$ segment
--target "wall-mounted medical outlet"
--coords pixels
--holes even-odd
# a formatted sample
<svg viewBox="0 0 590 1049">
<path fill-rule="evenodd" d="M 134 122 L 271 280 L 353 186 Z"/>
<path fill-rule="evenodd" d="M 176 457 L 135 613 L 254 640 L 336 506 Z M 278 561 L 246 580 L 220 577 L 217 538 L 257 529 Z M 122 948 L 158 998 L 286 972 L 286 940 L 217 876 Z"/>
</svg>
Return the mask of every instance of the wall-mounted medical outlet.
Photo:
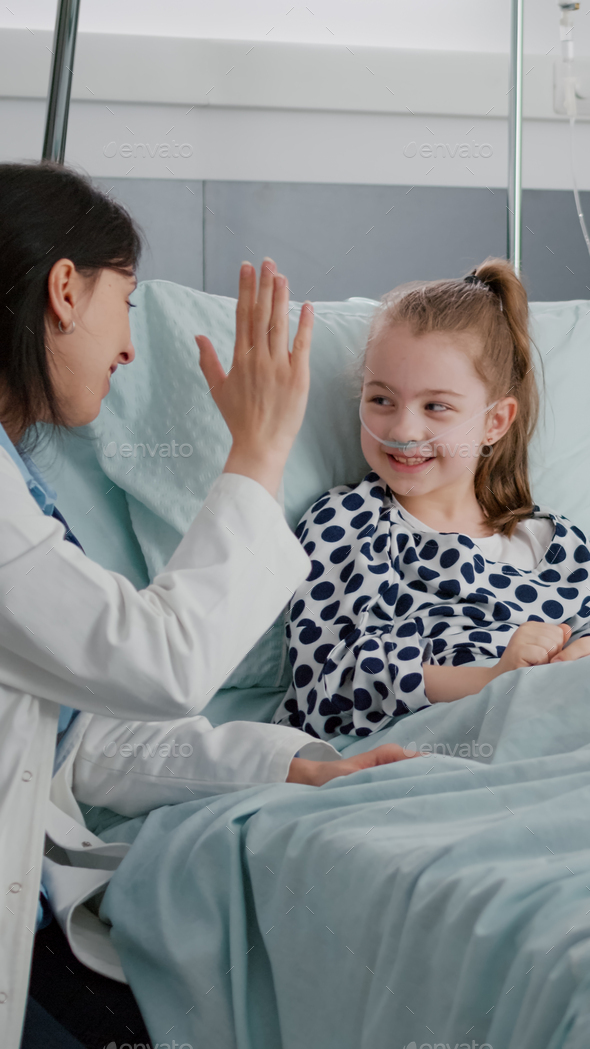
<svg viewBox="0 0 590 1049">
<path fill-rule="evenodd" d="M 554 111 L 560 115 L 571 116 L 570 97 L 572 90 L 575 103 L 575 116 L 580 117 L 590 117 L 590 58 L 575 59 L 570 63 L 558 57 L 554 64 L 553 103 Z"/>
</svg>

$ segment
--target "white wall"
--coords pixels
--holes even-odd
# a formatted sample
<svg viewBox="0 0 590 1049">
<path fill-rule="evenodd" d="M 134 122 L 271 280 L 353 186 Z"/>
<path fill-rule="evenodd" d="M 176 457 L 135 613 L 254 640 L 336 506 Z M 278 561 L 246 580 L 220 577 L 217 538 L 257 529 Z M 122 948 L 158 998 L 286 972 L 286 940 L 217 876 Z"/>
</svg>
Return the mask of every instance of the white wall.
<svg viewBox="0 0 590 1049">
<path fill-rule="evenodd" d="M 508 0 L 311 0 L 310 5 L 264 0 L 246 4 L 241 0 L 166 0 L 125 0 L 125 4 L 102 0 L 100 4 L 82 4 L 66 160 L 104 177 L 189 178 L 503 187 L 507 182 Z M 0 12 L 0 159 L 38 158 L 41 148 L 55 4 L 44 0 L 15 0 Z M 558 17 L 556 0 L 525 0 L 527 47 L 523 183 L 526 188 L 571 188 L 566 122 L 552 111 L 552 59 L 558 48 Z M 590 190 L 590 121 L 580 121 L 576 129 L 576 161 L 579 187 Z M 577 53 L 590 55 L 589 3 L 576 15 Z"/>
<path fill-rule="evenodd" d="M 498 120 L 467 121 L 462 118 L 417 118 L 392 115 L 310 112 L 228 108 L 208 109 L 196 107 L 186 116 L 186 107 L 109 103 L 109 109 L 99 103 L 72 102 L 66 159 L 92 174 L 107 177 L 255 180 L 407 185 L 505 186 L 507 165 L 506 121 Z M 531 121 L 525 123 L 523 184 L 527 188 L 570 188 L 568 129 L 564 123 Z M 0 160 L 37 159 L 42 143 L 45 107 L 41 101 L 14 100 L 0 104 L 4 131 Z M 587 123 L 576 128 L 579 185 L 590 189 L 590 140 Z M 437 155 L 431 159 L 403 154 L 413 152 L 414 147 L 437 147 Z M 463 152 L 479 153 L 482 143 L 491 156 L 459 157 L 457 147 L 464 144 Z M 160 152 L 178 153 L 181 145 L 189 157 L 159 156 Z"/>
<path fill-rule="evenodd" d="M 309 4 L 279 0 L 218 0 L 137 0 L 101 0 L 95 3 L 81 3 L 80 31 L 241 40 L 268 40 L 330 44 L 344 44 L 432 50 L 499 52 L 508 52 L 510 0 L 310 0 Z M 544 54 L 556 41 L 557 0 L 525 0 L 525 48 L 532 53 Z M 0 12 L 0 27 L 54 28 L 56 0 L 11 0 Z M 576 23 L 577 42 L 581 53 L 590 54 L 590 22 L 586 17 L 590 8 L 587 0 L 582 0 Z"/>
</svg>

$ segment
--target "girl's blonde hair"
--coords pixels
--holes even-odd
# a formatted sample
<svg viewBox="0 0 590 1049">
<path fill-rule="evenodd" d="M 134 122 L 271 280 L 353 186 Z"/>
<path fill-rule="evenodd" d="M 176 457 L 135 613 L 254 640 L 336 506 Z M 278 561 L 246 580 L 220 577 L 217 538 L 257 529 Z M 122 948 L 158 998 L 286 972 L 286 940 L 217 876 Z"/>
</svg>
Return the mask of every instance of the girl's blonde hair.
<svg viewBox="0 0 590 1049">
<path fill-rule="evenodd" d="M 539 406 L 538 390 L 534 375 L 529 332 L 527 295 L 511 264 L 505 260 L 489 257 L 466 278 L 401 285 L 383 297 L 381 307 L 376 313 L 371 325 L 367 347 L 387 328 L 406 323 L 416 335 L 434 332 L 474 334 L 480 341 L 480 349 L 473 354 L 474 368 L 488 390 L 491 402 L 510 395 L 518 401 L 517 415 L 509 430 L 491 449 L 490 455 L 480 456 L 475 475 L 475 491 L 477 499 L 494 531 L 510 536 L 519 520 L 529 517 L 533 509 L 528 472 L 528 445 L 537 421 Z"/>
</svg>

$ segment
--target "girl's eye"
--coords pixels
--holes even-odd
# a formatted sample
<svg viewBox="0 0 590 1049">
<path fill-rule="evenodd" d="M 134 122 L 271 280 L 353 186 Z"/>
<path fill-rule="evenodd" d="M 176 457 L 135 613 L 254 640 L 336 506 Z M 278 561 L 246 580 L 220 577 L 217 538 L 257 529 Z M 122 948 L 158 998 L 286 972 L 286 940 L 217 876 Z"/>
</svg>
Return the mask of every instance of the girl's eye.
<svg viewBox="0 0 590 1049">
<path fill-rule="evenodd" d="M 431 402 L 425 406 L 428 411 L 433 411 L 438 412 L 447 410 L 447 406 L 443 404 L 436 402 Z"/>
<path fill-rule="evenodd" d="M 135 308 L 136 304 L 132 303 L 130 303 L 127 299 L 127 305 L 132 308 Z"/>
<path fill-rule="evenodd" d="M 372 398 L 372 402 L 382 406 L 386 401 L 388 406 L 392 404 L 391 400 L 385 396 L 377 396 Z"/>
</svg>

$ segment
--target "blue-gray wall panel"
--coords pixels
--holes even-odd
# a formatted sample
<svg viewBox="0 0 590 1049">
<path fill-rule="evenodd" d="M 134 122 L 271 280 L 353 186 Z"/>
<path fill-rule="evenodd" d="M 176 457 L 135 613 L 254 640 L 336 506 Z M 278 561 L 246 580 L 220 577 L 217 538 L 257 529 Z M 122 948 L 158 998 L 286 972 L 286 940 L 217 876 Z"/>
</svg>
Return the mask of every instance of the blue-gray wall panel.
<svg viewBox="0 0 590 1049">
<path fill-rule="evenodd" d="M 505 251 L 506 195 L 502 190 L 384 186 L 208 181 L 204 184 L 205 246 L 204 274 L 205 290 L 220 294 L 235 294 L 239 262 L 246 257 L 258 264 L 265 254 L 272 256 L 289 278 L 292 296 L 297 299 L 336 300 L 355 295 L 377 298 L 402 281 L 461 275 L 488 254 L 501 254 Z"/>
<path fill-rule="evenodd" d="M 161 278 L 219 294 L 236 295 L 239 263 L 246 257 L 258 265 L 265 254 L 271 255 L 289 278 L 294 299 L 343 299 L 354 294 L 377 298 L 401 281 L 462 275 L 488 255 L 505 253 L 506 199 L 505 191 L 448 187 L 406 187 L 217 181 L 183 181 L 122 178 L 95 180 L 125 204 L 144 230 L 149 244 L 139 268 L 140 279 Z M 579 226 L 572 192 L 527 190 L 524 194 L 523 276 L 532 300 L 590 298 L 590 261 Z M 582 202 L 590 217 L 590 193 L 582 193 Z"/>
<path fill-rule="evenodd" d="M 530 298 L 534 301 L 558 301 L 590 297 L 590 259 L 578 220 L 573 192 L 559 191 L 527 190 L 523 195 L 523 272 Z M 587 224 L 590 224 L 590 192 L 580 193 Z"/>
<path fill-rule="evenodd" d="M 203 289 L 203 182 L 195 180 L 185 182 L 169 179 L 116 178 L 111 179 L 97 178 L 93 180 L 106 190 L 112 189 L 111 196 L 123 203 L 145 232 L 147 243 L 137 272 L 140 280 L 159 278 L 199 289 Z"/>
</svg>

